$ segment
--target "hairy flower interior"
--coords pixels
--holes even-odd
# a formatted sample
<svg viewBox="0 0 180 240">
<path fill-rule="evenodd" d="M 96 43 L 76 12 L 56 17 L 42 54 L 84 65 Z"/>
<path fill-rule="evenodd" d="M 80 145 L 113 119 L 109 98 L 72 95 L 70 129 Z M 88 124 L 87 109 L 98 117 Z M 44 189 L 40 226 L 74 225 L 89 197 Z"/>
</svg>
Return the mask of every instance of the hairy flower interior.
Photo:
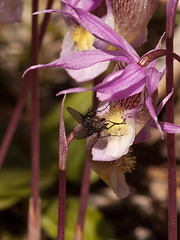
<svg viewBox="0 0 180 240">
<path fill-rule="evenodd" d="M 91 49 L 93 48 L 94 36 L 81 26 L 80 25 L 76 27 L 75 27 L 72 32 L 72 37 L 74 41 L 77 45 L 79 51 Z"/>
<path fill-rule="evenodd" d="M 132 171 L 135 167 L 135 162 L 136 164 L 135 157 L 130 155 L 129 156 L 129 152 L 127 155 L 123 156 L 123 164 L 119 167 L 119 171 L 124 173 L 131 172 L 132 172 Z"/>
</svg>

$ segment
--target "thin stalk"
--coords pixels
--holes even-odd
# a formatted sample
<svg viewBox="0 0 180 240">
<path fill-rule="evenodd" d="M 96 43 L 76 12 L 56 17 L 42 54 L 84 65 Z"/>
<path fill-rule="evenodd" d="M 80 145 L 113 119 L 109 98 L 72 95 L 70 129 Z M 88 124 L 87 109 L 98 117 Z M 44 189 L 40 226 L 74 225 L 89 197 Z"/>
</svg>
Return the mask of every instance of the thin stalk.
<svg viewBox="0 0 180 240">
<path fill-rule="evenodd" d="M 167 147 L 168 169 L 168 193 L 169 197 L 168 206 L 168 239 L 171 240 L 177 240 L 177 216 L 176 193 L 176 170 L 175 147 L 175 135 L 173 134 L 167 134 Z M 173 52 L 173 43 L 174 33 L 175 19 L 176 11 L 178 3 L 178 0 L 167 0 L 166 11 L 166 49 L 171 52 Z M 174 85 L 173 80 L 173 60 L 172 56 L 166 56 L 166 94 L 168 95 L 172 90 Z M 166 118 L 167 122 L 172 123 L 174 123 L 174 102 L 173 95 L 169 100 L 166 105 Z"/>
<path fill-rule="evenodd" d="M 86 160 L 84 164 L 84 167 L 82 181 L 80 197 L 79 209 L 78 216 L 74 238 L 74 240 L 83 240 L 83 236 L 84 226 L 85 217 L 87 205 L 89 191 L 90 185 L 90 176 L 91 170 L 90 166 Z M 98 100 L 94 91 L 93 93 L 93 109 L 97 109 L 98 105 Z M 103 74 L 94 79 L 94 85 L 96 85 L 102 81 Z"/>
<path fill-rule="evenodd" d="M 47 28 L 47 26 L 51 16 L 51 14 L 46 14 L 45 13 L 44 18 L 42 22 L 40 31 L 39 36 L 39 48 L 41 47 L 42 41 Z M 48 0 L 48 2 L 46 8 L 47 9 L 51 9 L 53 4 L 53 1 L 55 0 Z"/>
<path fill-rule="evenodd" d="M 59 173 L 59 199 L 58 216 L 58 240 L 64 240 L 65 238 L 65 218 L 66 200 L 66 170 L 61 170 L 60 168 Z"/>
<path fill-rule="evenodd" d="M 66 199 L 66 166 L 67 152 L 68 146 L 73 138 L 73 136 L 71 133 L 69 139 L 67 142 L 66 136 L 65 127 L 63 118 L 64 106 L 66 95 L 65 95 L 62 102 L 61 106 L 60 117 L 59 138 L 59 196 L 58 215 L 58 240 L 64 240 L 65 238 L 65 219 Z"/>
<path fill-rule="evenodd" d="M 33 202 L 34 208 L 36 208 L 38 200 L 39 190 L 38 192 L 39 164 L 39 88 L 38 75 L 38 71 L 36 70 L 32 72 L 32 80 L 31 78 L 32 84 L 32 127 L 31 125 L 32 136 L 31 147 L 32 147 L 31 151 L 32 155 L 32 184 Z M 39 51 L 38 42 L 38 16 L 37 15 L 32 17 L 32 62 L 33 64 L 37 64 L 38 60 L 38 49 Z M 34 0 L 32 1 L 32 5 L 33 7 L 32 12 L 34 12 L 38 10 L 38 0 Z"/>
<path fill-rule="evenodd" d="M 31 85 L 31 76 L 29 75 L 25 78 L 19 97 L 17 103 L 14 109 L 13 114 L 12 116 L 6 132 L 3 139 L 0 149 L 0 169 L 2 166 L 9 147 L 11 143 L 13 137 L 23 108 L 25 103 L 26 98 Z M 50 16 L 49 14 L 46 14 L 43 21 L 40 31 L 39 38 L 39 49 L 40 49 L 45 32 Z M 49 0 L 47 4 L 47 9 L 50 8 L 51 8 L 53 1 L 54 0 Z M 32 61 L 30 65 L 34 64 L 33 63 Z"/>
<path fill-rule="evenodd" d="M 73 132 L 72 134 L 71 132 L 66 141 L 65 136 L 65 131 L 63 119 L 63 114 L 61 110 L 60 122 L 59 141 L 59 194 L 58 213 L 58 240 L 64 240 L 65 238 L 65 220 L 66 200 L 66 164 L 67 152 L 67 148 L 71 142 L 73 138 Z M 64 109 L 64 101 L 63 99 L 62 105 L 62 109 Z"/>
<path fill-rule="evenodd" d="M 167 147 L 168 169 L 168 190 L 169 194 L 168 211 L 168 232 L 169 240 L 176 240 L 177 238 L 177 216 L 176 195 L 176 169 L 175 148 L 175 135 L 173 134 L 167 134 Z M 166 65 L 167 69 L 166 76 L 166 92 L 167 96 L 172 90 L 173 86 L 173 59 L 171 56 L 167 56 L 166 59 Z M 166 105 L 166 118 L 167 122 L 172 123 L 174 123 L 174 104 L 173 95 L 169 100 Z M 166 41 L 166 48 L 171 51 L 173 51 L 173 38 L 167 38 Z"/>
<path fill-rule="evenodd" d="M 0 168 L 2 167 L 5 157 L 15 132 L 17 125 L 19 121 L 20 116 L 25 103 L 26 98 L 31 85 L 31 80 L 29 76 L 27 76 L 24 82 L 20 93 L 19 98 L 14 110 L 9 124 L 3 139 L 2 144 L 0 148 Z"/>
<path fill-rule="evenodd" d="M 84 169 L 83 173 L 82 182 L 81 190 L 80 199 L 79 209 L 78 216 L 75 233 L 74 240 L 83 240 L 83 236 L 84 224 L 86 210 L 88 198 L 89 189 L 90 185 L 90 175 L 91 169 L 87 161 L 85 161 L 84 165 Z"/>
<path fill-rule="evenodd" d="M 40 201 L 39 199 L 39 203 L 37 205 L 36 211 L 34 211 L 33 200 L 31 197 L 29 200 L 29 204 L 28 221 L 28 240 L 40 240 L 41 238 L 41 234 L 40 230 L 41 226 L 41 220 L 40 222 L 41 216 Z"/>
<path fill-rule="evenodd" d="M 32 202 L 30 206 L 29 215 L 29 220 L 31 220 L 28 224 L 29 229 L 28 230 L 28 239 L 31 240 L 33 234 L 33 240 L 40 240 L 41 236 L 40 231 L 40 211 L 39 188 L 39 121 L 40 123 L 39 116 L 39 90 L 38 71 L 36 70 L 31 73 L 32 89 L 31 87 L 32 97 L 32 113 L 31 136 L 31 153 L 32 175 L 32 183 L 31 181 L 32 187 Z M 37 16 L 32 16 L 32 41 L 31 45 L 32 57 L 32 62 L 33 64 L 37 64 L 38 60 L 38 53 L 39 49 L 38 40 L 38 16 L 36 15 Z M 38 10 L 38 0 L 32 0 L 32 12 L 34 12 Z"/>
</svg>

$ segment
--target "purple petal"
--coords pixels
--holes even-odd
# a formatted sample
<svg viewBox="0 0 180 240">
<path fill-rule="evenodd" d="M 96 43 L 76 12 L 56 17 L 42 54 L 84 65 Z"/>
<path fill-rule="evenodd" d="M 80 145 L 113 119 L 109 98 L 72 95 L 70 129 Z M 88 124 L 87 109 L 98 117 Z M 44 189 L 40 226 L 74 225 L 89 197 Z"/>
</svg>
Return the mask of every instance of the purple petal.
<svg viewBox="0 0 180 240">
<path fill-rule="evenodd" d="M 56 96 L 57 96 L 70 93 L 78 93 L 88 91 L 91 89 L 81 88 L 83 87 L 78 87 L 76 88 L 72 88 L 64 90 L 61 91 L 56 94 Z"/>
<path fill-rule="evenodd" d="M 77 52 L 71 55 L 60 58 L 50 63 L 46 64 L 41 64 L 32 66 L 25 71 L 23 75 L 24 78 L 24 76 L 28 71 L 39 68 L 52 67 L 59 67 L 74 70 L 82 69 L 94 65 L 94 64 L 106 61 L 124 61 L 128 60 L 127 58 L 121 55 L 119 51 L 105 50 L 95 49 L 93 50 L 88 50 Z"/>
<path fill-rule="evenodd" d="M 143 128 L 138 134 L 135 139 L 134 143 L 136 144 L 137 143 L 144 142 L 150 138 L 151 137 L 150 133 L 148 129 L 149 126 L 155 126 L 157 129 L 157 127 L 156 123 L 153 123 L 153 119 L 151 118 L 146 124 Z M 173 94 L 173 90 L 172 89 L 171 93 L 168 94 L 162 101 L 155 110 L 156 115 L 158 116 L 158 115 L 169 99 L 172 95 Z"/>
<path fill-rule="evenodd" d="M 144 88 L 145 83 L 144 82 L 145 80 L 143 79 L 141 80 L 127 89 L 121 91 L 121 89 L 119 92 L 111 93 L 106 94 L 106 93 L 97 92 L 97 96 L 100 101 L 109 101 L 120 100 L 126 98 L 126 97 L 134 95 L 142 91 Z"/>
<path fill-rule="evenodd" d="M 105 71 L 107 68 L 109 64 L 109 61 L 106 62 L 98 63 L 90 67 L 78 70 L 69 70 L 67 69 L 68 74 L 75 80 L 78 82 L 83 82 L 91 80 L 95 78 Z"/>
<path fill-rule="evenodd" d="M 94 87 L 95 90 L 102 93 L 115 93 L 126 89 L 130 87 L 138 82 L 145 77 L 144 68 L 137 64 L 129 64 L 124 70 L 120 70 L 112 73 L 107 76 L 102 83 L 101 83 Z"/>
<path fill-rule="evenodd" d="M 164 138 L 161 127 L 158 122 L 158 119 L 153 106 L 152 104 L 152 100 L 150 94 L 146 100 L 146 104 L 150 113 L 151 116 L 155 122 L 157 128 L 161 134 L 162 138 L 163 140 Z"/>
<path fill-rule="evenodd" d="M 152 95 L 155 91 L 157 88 L 160 80 L 162 76 L 163 75 L 154 68 L 147 68 L 146 86 L 150 95 Z"/>
<path fill-rule="evenodd" d="M 168 133 L 180 133 L 180 126 L 178 125 L 173 124 L 166 122 L 158 122 L 162 129 L 164 131 Z M 157 128 L 157 125 L 155 123 L 151 123 L 150 126 L 152 126 L 156 128 Z"/>
<path fill-rule="evenodd" d="M 105 23 L 113 29 L 115 29 L 115 21 L 114 14 L 108 0 L 106 0 L 107 13 L 106 15 L 102 17 L 103 22 Z M 110 45 L 97 38 L 94 39 L 94 44 L 93 44 L 95 48 L 100 49 L 108 49 L 109 46 Z"/>
<path fill-rule="evenodd" d="M 169 38 L 173 38 L 174 32 L 175 19 L 176 11 L 178 3 L 178 0 L 167 0 L 166 7 L 166 17 L 167 15 L 166 20 L 166 36 Z"/>
<path fill-rule="evenodd" d="M 152 103 L 152 99 L 151 97 L 152 95 L 157 89 L 158 84 L 161 77 L 161 73 L 160 73 L 154 68 L 149 68 L 151 69 L 146 69 L 148 70 L 146 80 L 146 86 L 149 94 L 147 99 L 146 100 L 146 104 L 149 110 L 151 116 L 155 122 L 157 126 L 157 127 L 161 134 L 163 140 L 163 135 L 162 130 L 159 124 L 158 123 L 158 119 Z"/>
<path fill-rule="evenodd" d="M 74 79 L 78 82 L 82 82 L 91 80 L 93 79 L 102 73 L 106 70 L 109 64 L 109 62 L 103 62 L 87 68 L 79 70 L 67 70 L 68 74 Z M 61 57 L 67 56 L 79 50 L 76 43 L 74 42 L 73 38 L 73 34 L 74 28 L 78 27 L 77 26 L 77 23 L 73 20 L 68 17 L 69 18 L 65 18 L 65 20 L 67 27 L 67 31 L 62 44 L 62 50 L 60 56 Z M 106 17 L 102 19 L 107 23 L 107 24 L 112 26 L 112 22 L 114 22 L 114 17 L 112 13 L 110 8 L 106 9 L 108 10 Z M 77 2 L 72 1 L 68 2 L 68 3 L 74 6 L 84 9 L 84 8 L 79 6 L 80 4 L 88 4 L 93 1 L 79 1 L 81 2 L 76 1 Z M 99 42 L 99 46 L 98 48 L 103 49 L 107 49 L 107 44 L 103 43 L 101 42 L 103 41 L 98 40 Z M 88 46 L 87 49 L 83 49 L 85 50 L 89 50 Z M 98 44 L 96 40 L 96 47 L 97 47 L 97 43 Z M 72 4 L 76 2 L 76 5 Z M 98 2 L 97 0 L 96 4 L 96 6 Z M 95 48 L 93 47 L 93 45 L 91 49 Z"/>
<path fill-rule="evenodd" d="M 83 82 L 88 81 L 93 79 L 102 73 L 106 70 L 109 64 L 109 61 L 105 62 L 104 62 L 96 64 L 90 67 L 79 70 L 70 70 L 66 69 L 66 70 L 70 76 L 78 82 Z M 62 50 L 60 54 L 60 57 L 64 57 L 74 53 L 78 51 L 78 48 L 76 44 L 72 38 L 72 32 L 74 27 L 76 27 L 76 24 L 72 20 L 69 24 L 67 24 L 67 31 L 65 36 L 63 40 L 62 46 Z"/>
<path fill-rule="evenodd" d="M 100 19 L 97 17 L 81 9 L 75 8 L 73 6 L 69 6 L 76 12 L 77 16 L 74 16 L 74 14 L 63 12 L 63 13 L 68 15 L 77 20 L 79 24 L 83 26 L 88 31 L 93 35 L 99 39 L 106 42 L 107 43 L 116 47 L 122 51 L 127 57 L 131 62 L 137 62 L 139 59 L 139 57 L 135 50 L 132 48 L 130 44 L 114 31 L 106 24 Z"/>
<path fill-rule="evenodd" d="M 155 111 L 156 113 L 156 115 L 158 115 L 169 99 L 173 94 L 173 89 L 162 101 L 158 106 Z"/>
<path fill-rule="evenodd" d="M 143 32 L 130 44 L 135 48 L 139 47 L 147 41 L 148 30 L 146 26 L 145 30 L 143 30 Z"/>
<path fill-rule="evenodd" d="M 110 2 L 114 11 L 114 14 L 116 18 L 116 28 L 118 33 L 125 38 L 128 42 L 132 44 L 133 41 L 138 38 L 138 37 L 147 26 L 149 21 L 151 18 L 156 8 L 157 4 L 157 0 L 141 0 L 137 1 L 137 0 L 133 1 L 123 0 L 110 0 Z"/>
<path fill-rule="evenodd" d="M 98 7 L 102 2 L 104 0 L 87 0 L 89 1 L 85 0 L 63 0 L 62 2 L 72 5 L 72 6 L 80 8 L 90 12 L 91 11 Z"/>
<path fill-rule="evenodd" d="M 114 168 L 112 171 L 110 178 L 111 182 L 110 185 L 114 192 L 120 200 L 121 199 L 127 197 L 129 194 L 129 188 L 126 182 L 125 177 L 123 173 L 119 173 L 118 168 Z"/>
<path fill-rule="evenodd" d="M 33 12 L 32 16 L 33 15 L 35 15 L 47 13 L 62 13 L 62 11 L 55 9 L 47 9 L 45 10 L 44 10 Z"/>
<path fill-rule="evenodd" d="M 132 143 L 134 144 L 141 143 L 147 141 L 151 136 L 151 134 L 149 130 L 149 127 L 143 127 L 143 129 L 139 132 L 135 138 L 134 142 Z"/>
</svg>

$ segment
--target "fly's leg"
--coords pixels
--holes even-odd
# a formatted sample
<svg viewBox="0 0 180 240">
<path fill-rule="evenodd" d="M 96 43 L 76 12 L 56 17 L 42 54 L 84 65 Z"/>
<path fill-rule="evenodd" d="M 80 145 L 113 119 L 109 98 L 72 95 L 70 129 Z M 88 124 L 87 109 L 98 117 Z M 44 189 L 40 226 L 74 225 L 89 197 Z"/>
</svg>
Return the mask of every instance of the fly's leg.
<svg viewBox="0 0 180 240">
<path fill-rule="evenodd" d="M 86 114 L 88 115 L 95 112 L 101 112 L 105 110 L 109 105 L 109 102 L 105 108 L 101 110 L 93 109 L 89 109 L 87 113 Z"/>
<path fill-rule="evenodd" d="M 126 124 L 126 121 L 124 119 L 121 123 L 117 123 L 109 120 L 106 120 L 106 124 L 108 122 L 113 124 L 112 125 L 108 127 L 108 126 L 105 127 L 106 130 L 107 128 L 107 130 L 111 128 L 116 125 Z M 110 124 L 107 124 L 107 126 L 108 125 Z"/>
<path fill-rule="evenodd" d="M 114 136 L 112 137 L 122 137 L 123 135 L 124 134 L 118 135 L 113 135 L 109 134 L 102 136 L 101 137 L 98 133 L 98 138 L 103 138 L 110 137 Z"/>
</svg>

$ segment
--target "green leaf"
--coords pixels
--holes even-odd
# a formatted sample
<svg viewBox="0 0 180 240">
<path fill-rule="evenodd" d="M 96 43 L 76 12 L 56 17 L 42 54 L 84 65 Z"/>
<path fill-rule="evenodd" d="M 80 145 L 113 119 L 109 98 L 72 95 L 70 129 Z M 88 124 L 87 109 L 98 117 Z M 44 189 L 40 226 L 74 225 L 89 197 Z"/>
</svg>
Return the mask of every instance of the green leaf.
<svg viewBox="0 0 180 240">
<path fill-rule="evenodd" d="M 12 206 L 18 202 L 19 201 L 26 197 L 29 197 L 31 192 L 31 183 L 30 179 L 31 177 L 30 170 L 24 169 L 13 169 L 8 168 L 6 169 L 2 169 L 0 173 L 0 210 L 8 208 Z M 52 172 L 55 170 L 50 169 L 42 171 L 41 170 L 40 177 L 40 181 L 39 186 L 40 184 L 40 190 L 42 191 L 46 189 L 52 185 L 56 180 L 56 175 Z"/>
<path fill-rule="evenodd" d="M 85 225 L 84 239 L 89 240 L 108 240 L 113 239 L 114 233 L 114 229 L 112 225 L 105 220 L 103 214 L 98 210 L 89 206 L 87 208 L 87 212 L 86 216 Z M 42 221 L 42 225 L 45 231 L 51 238 L 56 239 L 57 239 L 58 213 L 58 199 L 52 199 L 54 200 L 49 200 L 49 202 L 48 206 L 43 214 Z M 77 216 L 79 206 L 79 202 L 77 198 L 73 197 L 69 197 L 67 200 L 66 223 L 65 235 L 65 239 L 73 239 L 74 235 L 75 227 Z"/>
<path fill-rule="evenodd" d="M 3 197 L 21 197 L 28 196 L 30 193 L 30 172 L 29 170 L 21 169 L 11 169 L 7 168 L 9 169 L 2 169 L 1 173 L 0 174 L 0 198 Z"/>
<path fill-rule="evenodd" d="M 2 198 L 1 196 L 0 201 L 0 210 L 2 210 L 7 209 L 15 204 L 19 201 L 19 198 L 15 197 Z"/>
<path fill-rule="evenodd" d="M 74 139 L 71 143 L 68 149 L 67 163 L 66 172 L 66 177 L 68 181 L 76 182 L 80 183 L 82 179 L 82 173 L 84 164 L 85 156 L 85 151 L 84 147 L 85 141 L 83 140 L 78 140 Z"/>
</svg>

